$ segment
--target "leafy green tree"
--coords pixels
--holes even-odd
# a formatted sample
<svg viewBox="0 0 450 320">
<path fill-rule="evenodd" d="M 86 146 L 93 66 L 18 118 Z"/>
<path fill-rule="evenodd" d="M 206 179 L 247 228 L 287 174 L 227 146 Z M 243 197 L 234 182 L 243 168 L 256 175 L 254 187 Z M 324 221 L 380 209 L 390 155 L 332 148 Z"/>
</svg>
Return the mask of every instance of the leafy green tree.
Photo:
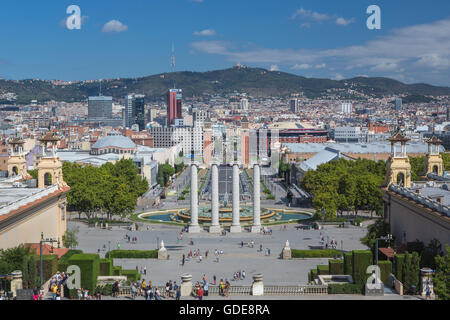
<svg viewBox="0 0 450 320">
<path fill-rule="evenodd" d="M 430 242 L 424 249 L 421 256 L 421 267 L 428 267 L 432 269 L 436 269 L 436 263 L 435 258 L 438 256 L 442 256 L 443 254 L 442 249 L 442 245 L 438 239 L 434 239 L 430 241 Z"/>
<path fill-rule="evenodd" d="M 77 245 L 78 247 L 78 237 L 77 235 L 79 231 L 79 229 L 80 228 L 76 227 L 70 230 L 66 230 L 65 234 L 62 236 L 63 246 L 66 248 L 74 249 Z"/>
<path fill-rule="evenodd" d="M 406 252 L 405 255 L 405 259 L 403 267 L 403 277 L 404 283 L 403 283 L 406 293 L 410 294 L 413 293 L 413 286 L 417 287 L 416 288 L 416 293 L 419 288 L 420 272 L 420 258 L 417 252 L 410 253 Z"/>
<path fill-rule="evenodd" d="M 325 199 L 330 199 L 325 194 L 332 195 L 334 204 L 329 205 L 330 209 L 335 207 L 339 212 L 354 210 L 356 215 L 359 210 L 367 210 L 381 214 L 382 212 L 382 194 L 379 187 L 384 180 L 386 172 L 386 164 L 382 161 L 375 162 L 366 159 L 353 161 L 344 159 L 339 159 L 319 166 L 316 170 L 308 170 L 300 182 L 300 186 L 319 200 L 313 201 L 313 205 L 316 211 L 320 210 Z"/>
<path fill-rule="evenodd" d="M 413 157 L 409 156 L 409 160 L 411 167 L 411 177 L 412 181 L 416 181 L 420 180 L 420 176 L 422 176 L 425 172 L 425 156 L 417 157 Z"/>
<path fill-rule="evenodd" d="M 368 226 L 368 232 L 365 237 L 361 238 L 361 242 L 370 248 L 374 254 L 375 256 L 376 239 L 382 237 L 386 236 L 389 234 L 390 230 L 389 224 L 385 223 L 384 220 L 377 220 L 375 223 Z"/>
<path fill-rule="evenodd" d="M 159 166 L 158 175 L 158 183 L 161 185 L 159 186 L 165 187 L 167 186 L 171 176 L 173 176 L 175 173 L 175 168 L 170 165 L 166 163 L 167 164 L 161 165 Z"/>
<path fill-rule="evenodd" d="M 38 179 L 38 170 L 36 169 L 32 169 L 34 170 L 27 170 L 27 171 L 31 176 L 34 179 Z"/>
<path fill-rule="evenodd" d="M 446 248 L 446 253 L 444 256 L 436 255 L 435 260 L 436 267 L 435 272 L 433 276 L 434 290 L 435 294 L 437 295 L 439 300 L 450 300 L 450 247 L 447 243 Z"/>
</svg>

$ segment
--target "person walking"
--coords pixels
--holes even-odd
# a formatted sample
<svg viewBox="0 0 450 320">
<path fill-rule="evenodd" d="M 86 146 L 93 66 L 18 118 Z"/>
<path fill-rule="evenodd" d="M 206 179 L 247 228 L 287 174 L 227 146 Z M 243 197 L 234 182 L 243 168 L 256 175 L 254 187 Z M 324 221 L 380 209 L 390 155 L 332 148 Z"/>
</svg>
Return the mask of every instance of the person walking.
<svg viewBox="0 0 450 320">
<path fill-rule="evenodd" d="M 203 300 L 204 290 L 203 291 L 202 287 L 200 287 L 197 292 L 198 300 Z"/>
<path fill-rule="evenodd" d="M 182 266 L 184 266 L 186 257 L 185 258 L 185 254 L 183 254 L 182 257 Z"/>
<path fill-rule="evenodd" d="M 136 298 L 137 292 L 136 283 L 133 282 L 131 286 L 131 296 L 132 300 L 135 300 Z"/>
<path fill-rule="evenodd" d="M 224 294 L 225 285 L 222 278 L 219 283 L 219 295 L 223 296 Z"/>
<path fill-rule="evenodd" d="M 216 281 L 217 279 L 215 274 L 213 277 L 213 282 L 215 287 L 216 285 Z"/>
<path fill-rule="evenodd" d="M 176 291 L 176 300 L 177 300 L 179 301 L 181 297 L 181 289 L 179 286 Z"/>
<path fill-rule="evenodd" d="M 155 300 L 162 300 L 162 298 L 160 292 L 158 288 L 156 288 L 155 293 Z"/>
<path fill-rule="evenodd" d="M 145 265 L 144 267 L 144 275 L 148 274 L 147 273 L 147 269 Z"/>
</svg>

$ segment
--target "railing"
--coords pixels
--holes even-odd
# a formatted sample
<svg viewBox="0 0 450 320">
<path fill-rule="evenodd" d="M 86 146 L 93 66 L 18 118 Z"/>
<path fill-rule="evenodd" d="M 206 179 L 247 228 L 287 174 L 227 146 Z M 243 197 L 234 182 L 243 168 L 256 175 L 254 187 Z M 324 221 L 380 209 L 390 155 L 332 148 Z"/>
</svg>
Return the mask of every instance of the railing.
<svg viewBox="0 0 450 320">
<path fill-rule="evenodd" d="M 396 193 L 418 202 L 422 204 L 431 209 L 441 213 L 449 217 L 450 217 L 450 207 L 444 205 L 436 201 L 434 201 L 426 197 L 422 196 L 419 194 L 413 192 L 408 189 L 392 184 L 390 187 L 390 190 Z"/>
<path fill-rule="evenodd" d="M 250 286 L 230 286 L 228 289 L 228 294 L 231 295 L 250 295 L 252 291 L 252 287 Z M 217 286 L 210 286 L 208 291 L 208 295 L 219 295 L 219 287 Z"/>
<path fill-rule="evenodd" d="M 0 207 L 0 215 L 5 214 L 9 212 L 17 209 L 32 202 L 42 198 L 54 192 L 58 191 L 58 187 L 57 185 L 53 185 L 43 190 L 39 189 L 35 192 L 30 195 L 25 196 L 17 200 Z"/>
<path fill-rule="evenodd" d="M 324 295 L 328 294 L 328 290 L 327 286 L 315 285 L 290 285 L 270 285 L 268 286 L 264 286 L 264 295 L 273 296 L 296 295 Z M 252 291 L 252 286 L 231 286 L 228 290 L 228 295 L 233 296 L 247 296 L 251 295 Z M 119 296 L 124 296 L 131 295 L 131 287 L 127 286 L 122 286 L 119 290 Z M 218 296 L 220 291 L 218 286 L 209 286 L 208 292 L 209 296 Z M 166 296 L 166 288 L 163 286 L 158 286 L 161 296 Z M 157 287 L 153 287 L 154 291 Z"/>
<path fill-rule="evenodd" d="M 303 286 L 289 286 L 285 285 L 283 286 L 264 286 L 264 295 L 323 295 L 328 294 L 328 290 L 327 286 L 309 286 L 311 285 Z"/>
</svg>

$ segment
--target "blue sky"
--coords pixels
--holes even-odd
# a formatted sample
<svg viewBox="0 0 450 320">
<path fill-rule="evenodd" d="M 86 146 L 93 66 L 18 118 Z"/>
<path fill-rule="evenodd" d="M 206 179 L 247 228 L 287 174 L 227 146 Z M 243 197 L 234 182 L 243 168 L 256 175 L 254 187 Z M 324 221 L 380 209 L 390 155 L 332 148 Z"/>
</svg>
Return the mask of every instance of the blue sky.
<svg viewBox="0 0 450 320">
<path fill-rule="evenodd" d="M 137 77 L 170 71 L 171 42 L 175 44 L 177 71 L 203 71 L 227 68 L 238 63 L 312 77 L 340 79 L 358 76 L 385 76 L 409 83 L 424 82 L 432 84 L 450 86 L 450 0 L 421 1 L 403 0 L 347 0 L 343 1 L 327 0 L 277 0 L 69 0 L 48 1 L 16 0 L 2 2 L 0 10 L 0 77 L 10 79 L 40 78 L 45 79 L 78 80 L 124 77 Z M 73 4 L 80 6 L 83 21 L 81 30 L 67 30 L 64 26 L 67 7 Z M 381 30 L 368 30 L 366 8 L 373 3 L 381 7 Z"/>
</svg>

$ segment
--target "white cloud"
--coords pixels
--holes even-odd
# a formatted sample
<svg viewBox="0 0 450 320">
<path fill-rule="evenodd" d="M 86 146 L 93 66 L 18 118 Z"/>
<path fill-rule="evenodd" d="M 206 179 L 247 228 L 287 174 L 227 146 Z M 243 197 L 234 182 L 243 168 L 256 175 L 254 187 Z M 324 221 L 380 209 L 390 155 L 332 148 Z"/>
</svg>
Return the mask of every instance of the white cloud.
<svg viewBox="0 0 450 320">
<path fill-rule="evenodd" d="M 315 65 L 316 70 L 317 69 L 321 69 L 326 67 L 326 64 L 324 63 L 319 64 Z"/>
<path fill-rule="evenodd" d="M 355 22 L 355 18 L 347 19 L 338 16 L 334 14 L 321 13 L 310 10 L 307 10 L 303 8 L 299 8 L 301 9 L 296 10 L 292 16 L 291 15 L 291 19 L 300 19 L 304 21 L 300 26 L 303 28 L 310 28 L 313 23 L 322 23 L 328 21 L 334 20 L 336 24 L 342 26 L 346 26 L 354 22 Z"/>
<path fill-rule="evenodd" d="M 270 71 L 279 71 L 280 70 L 278 65 L 274 64 L 276 65 L 271 65 L 270 67 Z"/>
<path fill-rule="evenodd" d="M 295 64 L 295 65 L 291 67 L 291 69 L 298 70 L 315 69 L 322 69 L 326 67 L 326 64 L 324 63 L 314 65 L 305 63 L 301 64 Z"/>
<path fill-rule="evenodd" d="M 311 65 L 309 64 L 296 64 L 290 69 L 299 70 L 303 70 L 310 69 L 311 67 Z"/>
<path fill-rule="evenodd" d="M 449 68 L 450 66 L 450 58 L 449 56 L 445 57 L 442 55 L 430 53 L 431 54 L 426 54 L 420 57 L 420 58 L 416 63 L 416 65 L 425 67 L 440 68 Z"/>
<path fill-rule="evenodd" d="M 348 19 L 346 19 L 342 17 L 338 17 L 335 22 L 336 22 L 337 25 L 346 26 L 356 21 L 355 20 L 354 18 Z"/>
<path fill-rule="evenodd" d="M 198 31 L 194 32 L 193 35 L 198 36 L 212 36 L 216 34 L 216 31 L 213 29 L 204 29 L 206 30 Z"/>
<path fill-rule="evenodd" d="M 102 29 L 102 32 L 108 33 L 111 32 L 121 32 L 126 31 L 128 30 L 128 26 L 125 25 L 121 22 L 117 20 L 111 20 L 104 25 Z"/>
<path fill-rule="evenodd" d="M 415 25 L 392 30 L 387 35 L 379 36 L 358 45 L 325 49 L 314 49 L 304 50 L 263 48 L 254 46 L 240 46 L 236 43 L 221 41 L 206 41 L 192 43 L 193 48 L 198 52 L 222 55 L 231 61 L 235 62 L 263 64 L 276 64 L 281 67 L 291 65 L 292 69 L 301 70 L 310 69 L 324 62 L 330 71 L 333 67 L 337 70 L 353 70 L 354 74 L 365 74 L 371 71 L 376 75 L 383 76 L 388 72 L 404 72 L 407 79 L 416 79 L 419 83 L 424 81 L 446 85 L 450 85 L 449 77 L 450 69 L 450 18 L 426 24 Z"/>
<path fill-rule="evenodd" d="M 299 8 L 301 9 L 296 10 L 292 16 L 291 18 L 294 19 L 298 17 L 304 18 L 312 20 L 316 22 L 322 22 L 330 19 L 331 18 L 328 14 L 324 14 L 317 12 L 309 10 L 305 10 L 304 8 Z"/>
<path fill-rule="evenodd" d="M 336 73 L 335 75 L 334 73 L 333 79 L 336 80 L 343 80 L 344 78 L 342 74 L 338 73 Z"/>
</svg>

